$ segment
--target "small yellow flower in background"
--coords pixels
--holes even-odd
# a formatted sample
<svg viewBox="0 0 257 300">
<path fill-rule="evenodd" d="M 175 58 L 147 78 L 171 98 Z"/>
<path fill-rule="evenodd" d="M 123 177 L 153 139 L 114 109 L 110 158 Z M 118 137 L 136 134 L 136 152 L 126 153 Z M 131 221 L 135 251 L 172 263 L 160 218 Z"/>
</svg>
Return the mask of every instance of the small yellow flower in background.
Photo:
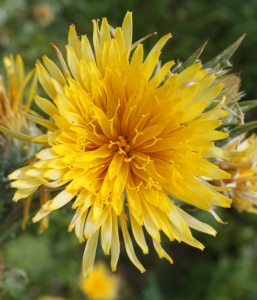
<svg viewBox="0 0 257 300">
<path fill-rule="evenodd" d="M 200 62 L 194 64 L 180 73 L 172 73 L 173 60 L 168 62 L 160 68 L 157 68 L 161 50 L 170 38 L 170 33 L 160 39 L 145 58 L 141 40 L 132 45 L 132 14 L 128 12 L 125 17 L 122 26 L 115 29 L 109 26 L 105 17 L 99 30 L 97 21 L 93 20 L 93 50 L 86 35 L 78 39 L 74 25 L 70 27 L 67 49 L 68 67 L 58 48 L 53 45 L 62 65 L 62 72 L 47 56 L 43 57 L 44 66 L 38 61 L 36 65 L 39 81 L 52 101 L 36 96 L 35 100 L 38 106 L 51 117 L 52 121 L 26 114 L 27 118 L 47 128 L 49 132 L 40 136 L 24 136 L 2 130 L 18 138 L 48 147 L 36 154 L 37 160 L 9 175 L 11 186 L 17 189 L 13 201 L 31 196 L 42 184 L 52 188 L 63 186 L 63 190 L 51 200 L 46 202 L 33 219 L 36 222 L 73 200 L 72 208 L 77 209 L 69 227 L 69 231 L 75 228 L 75 232 L 80 242 L 87 241 L 83 259 L 84 276 L 86 277 L 92 272 L 99 237 L 104 254 L 111 254 L 111 270 L 116 270 L 120 249 L 118 222 L 120 224 L 126 250 L 131 261 L 142 272 L 146 271 L 135 255 L 128 222 L 136 242 L 146 255 L 148 250 L 144 235 L 143 227 L 152 238 L 154 246 L 160 258 L 164 257 L 172 264 L 172 260 L 161 246 L 161 230 L 171 240 L 182 241 L 200 249 L 205 247 L 192 236 L 190 227 L 215 236 L 215 230 L 210 226 L 195 219 L 174 203 L 173 198 L 180 204 L 187 203 L 212 214 L 220 221 L 211 206 L 230 207 L 231 200 L 220 193 L 224 189 L 208 184 L 207 179 L 229 179 L 230 175 L 207 159 L 211 158 L 230 159 L 228 153 L 214 146 L 214 141 L 226 138 L 229 134 L 215 130 L 223 123 L 220 119 L 228 113 L 222 109 L 225 100 L 219 101 L 213 109 L 205 110 L 220 94 L 223 84 L 213 84 L 216 76 L 203 69 Z"/>
<path fill-rule="evenodd" d="M 225 150 L 243 152 L 245 155 L 234 157 L 229 161 L 219 163 L 219 166 L 231 175 L 231 179 L 222 181 L 222 184 L 230 188 L 231 189 L 228 193 L 232 200 L 232 205 L 240 212 L 246 211 L 253 213 L 257 213 L 257 138 L 254 134 L 249 137 L 245 139 L 239 144 L 241 136 L 235 139 L 223 147 Z"/>
<path fill-rule="evenodd" d="M 45 296 L 41 296 L 37 299 L 40 300 L 65 300 L 65 299 L 61 297 L 48 295 L 43 295 Z"/>
<path fill-rule="evenodd" d="M 113 300 L 118 299 L 119 288 L 120 284 L 120 280 L 118 276 L 113 274 L 109 272 L 106 266 L 103 262 L 99 261 L 94 266 L 89 278 L 82 277 L 80 281 L 80 288 L 84 295 L 90 300 Z"/>
</svg>

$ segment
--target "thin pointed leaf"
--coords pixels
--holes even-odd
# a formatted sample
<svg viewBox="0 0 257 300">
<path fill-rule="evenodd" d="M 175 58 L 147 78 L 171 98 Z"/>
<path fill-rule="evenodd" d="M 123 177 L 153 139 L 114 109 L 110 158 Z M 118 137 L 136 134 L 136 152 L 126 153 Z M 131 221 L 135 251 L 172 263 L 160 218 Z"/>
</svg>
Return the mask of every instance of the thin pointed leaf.
<svg viewBox="0 0 257 300">
<path fill-rule="evenodd" d="M 241 43 L 244 38 L 246 34 L 243 34 L 239 39 L 213 59 L 205 64 L 204 63 L 204 68 L 212 68 L 218 65 L 219 64 L 221 69 L 228 67 L 230 67 L 233 65 L 228 61 L 237 49 Z"/>
<path fill-rule="evenodd" d="M 227 123 L 223 123 L 218 129 L 220 131 L 221 131 L 223 130 L 223 132 L 225 127 L 227 129 L 224 131 L 227 131 L 229 130 L 230 131 L 236 127 L 240 125 L 239 124 L 235 122 L 231 122 Z"/>
<path fill-rule="evenodd" d="M 238 102 L 238 103 L 243 113 L 244 113 L 252 109 L 257 106 L 257 100 L 248 100 L 250 101 L 246 101 Z"/>
<path fill-rule="evenodd" d="M 179 73 L 183 71 L 185 69 L 192 65 L 197 61 L 205 47 L 207 43 L 207 41 L 197 49 L 184 63 L 179 63 L 173 68 L 172 72 L 176 72 Z"/>
<path fill-rule="evenodd" d="M 184 69 L 185 69 L 192 65 L 197 61 L 205 47 L 207 43 L 207 41 L 197 49 L 187 60 L 183 63 L 181 67 Z"/>
<path fill-rule="evenodd" d="M 233 139 L 242 134 L 250 131 L 256 128 L 257 128 L 257 121 L 253 121 L 251 122 L 250 122 L 236 126 L 232 129 L 231 130 L 227 127 L 226 126 L 226 130 L 223 131 L 229 132 L 229 137 L 223 140 L 218 141 L 214 144 L 218 147 L 221 147 Z"/>
</svg>

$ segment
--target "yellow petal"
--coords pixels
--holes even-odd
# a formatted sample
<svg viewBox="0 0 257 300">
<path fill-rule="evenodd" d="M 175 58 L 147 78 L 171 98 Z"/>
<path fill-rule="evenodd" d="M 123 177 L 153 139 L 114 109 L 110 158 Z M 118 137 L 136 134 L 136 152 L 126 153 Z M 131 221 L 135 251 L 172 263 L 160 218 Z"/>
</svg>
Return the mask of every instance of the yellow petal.
<svg viewBox="0 0 257 300">
<path fill-rule="evenodd" d="M 50 210 L 48 210 L 41 208 L 37 213 L 32 219 L 32 222 L 35 223 L 37 222 L 48 215 L 50 215 L 48 214 L 52 211 Z"/>
<path fill-rule="evenodd" d="M 101 242 L 102 248 L 104 252 L 105 255 L 108 255 L 110 250 L 111 245 L 112 231 L 112 217 L 110 212 L 106 220 L 103 224 L 101 228 Z"/>
<path fill-rule="evenodd" d="M 135 254 L 133 246 L 127 227 L 125 216 L 122 214 L 120 217 L 120 219 L 121 227 L 125 245 L 126 250 L 129 257 L 132 262 L 141 272 L 142 273 L 146 271 L 142 265 L 137 258 Z"/>
<path fill-rule="evenodd" d="M 69 44 L 73 49 L 78 59 L 81 59 L 82 55 L 81 54 L 80 42 L 78 38 L 76 33 L 75 26 L 72 24 L 70 27 L 68 37 L 68 42 Z"/>
<path fill-rule="evenodd" d="M 21 111 L 21 114 L 28 119 L 34 122 L 47 128 L 51 130 L 55 130 L 59 128 L 52 122 L 48 120 L 43 119 L 45 118 L 40 117 L 24 112 Z"/>
<path fill-rule="evenodd" d="M 51 77 L 44 67 L 43 66 L 39 61 L 37 61 L 36 66 L 36 67 L 38 78 L 41 84 L 45 91 L 48 95 L 50 97 L 55 100 L 56 92 L 51 82 Z"/>
<path fill-rule="evenodd" d="M 149 250 L 145 240 L 144 233 L 141 225 L 139 225 L 135 218 L 134 218 L 132 213 L 130 212 L 131 227 L 133 232 L 134 237 L 137 243 L 140 247 L 142 250 L 144 254 L 148 254 Z"/>
<path fill-rule="evenodd" d="M 51 76 L 52 77 L 58 81 L 62 86 L 66 85 L 66 81 L 65 78 L 60 70 L 54 62 L 50 60 L 47 56 L 46 57 L 44 54 L 43 59 L 44 64 L 48 71 Z"/>
<path fill-rule="evenodd" d="M 141 44 L 139 44 L 133 54 L 132 59 L 131 57 L 131 62 L 130 64 L 131 68 L 135 67 L 136 65 L 141 66 L 142 66 L 143 62 L 143 53 L 144 55 L 143 49 L 143 45 Z"/>
<path fill-rule="evenodd" d="M 166 35 L 161 38 L 155 45 L 151 50 L 145 60 L 144 64 L 147 64 L 149 60 L 152 60 L 153 54 L 157 53 L 155 52 L 160 52 L 161 50 L 169 39 L 172 37 L 170 33 Z"/>
<path fill-rule="evenodd" d="M 112 225 L 113 223 L 112 229 L 111 246 L 111 267 L 113 272 L 116 271 L 116 268 L 120 252 L 119 231 L 118 233 L 118 230 L 117 217 L 113 215 L 112 220 L 113 220 Z"/>
<path fill-rule="evenodd" d="M 22 199 L 26 198 L 34 193 L 38 188 L 38 186 L 37 186 L 33 188 L 19 189 L 17 190 L 14 195 L 12 200 L 16 202 L 21 199 Z"/>
<path fill-rule="evenodd" d="M 149 85 L 154 89 L 156 89 L 161 83 L 164 79 L 167 74 L 171 68 L 175 63 L 174 61 L 169 61 L 171 62 L 166 63 L 149 82 Z"/>
<path fill-rule="evenodd" d="M 165 257 L 172 265 L 173 261 L 172 258 L 167 254 L 161 246 L 161 244 L 159 243 L 154 240 L 153 239 L 153 243 L 156 250 L 160 258 L 161 258 Z"/>
<path fill-rule="evenodd" d="M 42 110 L 43 111 L 50 116 L 53 116 L 54 114 L 58 114 L 58 108 L 57 110 L 56 106 L 46 99 L 38 96 L 37 94 L 35 97 L 35 101 L 36 103 Z"/>
<path fill-rule="evenodd" d="M 84 278 L 88 278 L 91 273 L 93 268 L 95 257 L 99 234 L 99 230 L 100 229 L 96 230 L 88 240 L 86 246 L 83 257 L 83 272 Z"/>
<path fill-rule="evenodd" d="M 34 140 L 35 136 L 32 136 L 16 132 L 8 129 L 4 127 L 0 126 L 0 132 L 2 132 L 7 135 L 9 135 L 16 139 L 22 140 L 22 141 L 34 144 L 38 144 L 43 145 L 47 143 L 43 142 L 37 141 Z"/>
<path fill-rule="evenodd" d="M 111 206 L 106 206 L 100 216 L 96 219 L 93 218 L 93 210 L 91 209 L 88 215 L 84 230 L 84 236 L 87 238 L 89 238 L 98 228 L 102 226 L 102 225 L 106 220 L 110 212 L 111 208 Z"/>
<path fill-rule="evenodd" d="M 127 12 L 123 21 L 122 28 L 123 35 L 124 39 L 125 50 L 127 55 L 127 57 L 129 57 L 131 49 L 132 41 L 132 31 L 133 27 L 132 20 L 132 14 L 131 12 Z"/>
<path fill-rule="evenodd" d="M 82 58 L 87 62 L 91 62 L 95 63 L 95 60 L 93 52 L 90 44 L 88 40 L 87 36 L 82 36 L 81 43 L 81 48 Z"/>
<path fill-rule="evenodd" d="M 178 207 L 177 208 L 177 209 L 179 213 L 190 227 L 202 232 L 215 236 L 217 232 L 211 226 L 200 221 L 190 215 L 183 210 Z"/>
</svg>

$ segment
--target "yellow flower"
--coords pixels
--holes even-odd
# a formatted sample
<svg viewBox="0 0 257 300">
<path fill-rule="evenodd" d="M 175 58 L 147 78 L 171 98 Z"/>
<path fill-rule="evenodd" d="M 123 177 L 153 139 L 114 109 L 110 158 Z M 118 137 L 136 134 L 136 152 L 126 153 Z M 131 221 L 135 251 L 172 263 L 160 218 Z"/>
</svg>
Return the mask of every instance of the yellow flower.
<svg viewBox="0 0 257 300">
<path fill-rule="evenodd" d="M 222 84 L 210 86 L 216 77 L 201 69 L 201 63 L 194 64 L 179 74 L 169 71 L 175 62 L 169 61 L 159 69 L 156 69 L 161 50 L 171 35 L 167 34 L 160 39 L 144 60 L 143 46 L 139 41 L 132 45 L 132 14 L 128 12 L 125 17 L 121 28 L 113 29 L 104 17 L 99 30 L 97 21 L 93 20 L 93 50 L 86 36 L 77 37 L 74 25 L 70 27 L 67 49 L 67 66 L 58 48 L 53 45 L 62 65 L 62 72 L 47 56 L 42 57 L 45 67 L 38 61 L 36 65 L 39 81 L 53 102 L 37 96 L 35 100 L 39 107 L 53 119 L 52 121 L 27 115 L 26 117 L 50 129 L 45 135 L 35 137 L 25 136 L 19 137 L 49 147 L 36 154 L 37 161 L 12 173 L 9 177 L 12 181 L 11 186 L 18 189 L 13 200 L 17 201 L 35 192 L 43 184 L 54 189 L 63 185 L 63 191 L 43 206 L 33 219 L 34 223 L 73 200 L 72 208 L 77 209 L 69 227 L 69 232 L 74 228 L 79 241 L 87 240 L 83 261 L 84 274 L 86 278 L 92 271 L 100 231 L 102 248 L 105 254 L 111 253 L 111 270 L 116 270 L 120 249 L 118 222 L 120 223 L 127 253 L 131 261 L 141 272 L 145 271 L 135 254 L 127 223 L 129 221 L 134 238 L 144 253 L 148 253 L 148 247 L 145 241 L 143 227 L 152 238 L 154 246 L 160 258 L 164 257 L 172 263 L 172 259 L 161 247 L 160 230 L 171 240 L 183 241 L 192 246 L 203 249 L 203 245 L 193 238 L 189 227 L 215 235 L 215 230 L 208 225 L 197 220 L 175 205 L 173 198 L 181 204 L 185 202 L 212 213 L 219 220 L 212 209 L 213 205 L 224 207 L 230 207 L 230 199 L 219 193 L 222 188 L 212 187 L 205 179 L 222 179 L 231 178 L 228 174 L 213 164 L 208 158 L 230 158 L 226 152 L 214 146 L 214 141 L 227 137 L 227 133 L 215 131 L 222 123 L 220 119 L 228 113 L 222 109 L 223 100 L 212 109 L 205 111 L 222 90 Z"/>
<path fill-rule="evenodd" d="M 16 55 L 14 59 L 13 55 L 12 55 L 8 57 L 4 57 L 3 61 L 7 73 L 8 89 L 5 88 L 5 85 L 2 77 L 0 75 L 0 125 L 13 130 L 26 133 L 29 133 L 29 126 L 25 118 L 21 113 L 23 109 L 26 113 L 30 108 L 31 102 L 34 96 L 37 82 L 36 74 L 31 84 L 25 106 L 22 102 L 25 88 L 28 83 L 33 76 L 34 70 L 32 70 L 25 76 L 24 72 L 24 68 L 23 61 L 20 55 Z"/>
<path fill-rule="evenodd" d="M 4 127 L 2 131 L 8 134 L 9 132 L 14 133 L 13 131 L 18 132 L 15 137 L 25 136 L 25 134 L 39 134 L 40 132 L 38 128 L 32 123 L 27 121 L 25 117 L 29 112 L 32 112 L 30 108 L 36 90 L 37 82 L 37 76 L 34 70 L 32 70 L 25 76 L 22 57 L 19 55 L 14 56 L 10 54 L 9 58 L 5 56 L 3 60 L 7 75 L 7 89 L 4 83 L 4 79 L 0 76 L 0 125 Z M 0 145 L 4 147 L 0 151 L 1 165 L 0 172 L 5 175 L 8 169 L 8 173 L 12 170 L 23 163 L 26 159 L 32 155 L 38 150 L 37 147 L 33 146 L 28 147 L 28 144 L 18 141 L 13 142 L 9 139 L 3 139 L 0 134 Z M 29 210 L 32 194 L 24 200 L 24 218 L 22 226 L 24 229 L 29 218 Z M 48 218 L 44 218 L 41 223 L 39 230 L 40 231 L 48 227 Z M 48 199 L 49 193 L 42 193 L 40 200 L 42 206 Z M 23 99 L 26 92 L 26 88 L 30 82 L 30 84 L 25 103 L 23 103 Z"/>
<path fill-rule="evenodd" d="M 233 157 L 230 161 L 219 163 L 219 166 L 227 172 L 231 174 L 231 179 L 222 181 L 222 184 L 230 188 L 229 195 L 232 199 L 232 205 L 240 212 L 246 211 L 253 213 L 257 213 L 257 156 L 257 139 L 255 135 L 251 135 L 251 136 L 245 139 L 239 145 L 240 137 L 235 139 L 223 147 L 225 149 L 231 151 L 242 152 L 244 155 Z"/>
<path fill-rule="evenodd" d="M 40 300 L 66 300 L 64 298 L 55 296 L 47 295 L 43 296 L 41 296 L 37 299 Z"/>
<path fill-rule="evenodd" d="M 89 278 L 82 277 L 80 283 L 80 288 L 87 298 L 91 300 L 113 300 L 117 299 L 119 290 L 119 279 L 117 275 L 112 275 L 107 269 L 103 262 L 97 262 L 94 266 L 91 274 Z"/>
</svg>

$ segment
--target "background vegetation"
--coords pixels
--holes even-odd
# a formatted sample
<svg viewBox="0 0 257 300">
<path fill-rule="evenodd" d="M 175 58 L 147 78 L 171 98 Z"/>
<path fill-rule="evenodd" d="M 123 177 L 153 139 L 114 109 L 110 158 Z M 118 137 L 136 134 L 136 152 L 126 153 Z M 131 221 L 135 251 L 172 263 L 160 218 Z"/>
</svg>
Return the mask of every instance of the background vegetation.
<svg viewBox="0 0 257 300">
<path fill-rule="evenodd" d="M 158 31 L 158 37 L 151 37 L 144 44 L 148 49 L 164 34 L 172 32 L 173 38 L 163 50 L 162 58 L 163 62 L 172 59 L 185 61 L 198 47 L 208 40 L 208 44 L 201 57 L 203 62 L 207 62 L 231 44 L 244 33 L 248 34 L 232 59 L 234 72 L 242 74 L 242 90 L 247 91 L 244 99 L 251 100 L 257 98 L 256 71 L 257 61 L 257 2 L 253 0 L 242 1 L 238 0 L 223 1 L 187 0 L 130 0 L 126 1 L 54 0 L 44 2 L 33 0 L 0 0 L 0 56 L 19 53 L 23 56 L 27 69 L 32 68 L 36 60 L 45 54 L 55 61 L 55 54 L 49 43 L 53 42 L 65 53 L 64 46 L 67 42 L 67 34 L 70 23 L 76 24 L 77 34 L 87 34 L 90 38 L 92 30 L 91 19 L 106 17 L 113 27 L 120 25 L 127 10 L 133 11 L 134 23 L 134 41 L 150 33 Z M 197 232 L 194 234 L 206 247 L 203 253 L 185 244 L 171 243 L 165 240 L 164 247 L 174 260 L 174 265 L 159 259 L 154 250 L 150 248 L 150 255 L 144 256 L 136 249 L 138 256 L 148 271 L 142 276 L 130 262 L 123 247 L 117 273 L 122 279 L 121 299 L 172 300 L 188 299 L 229 300 L 255 300 L 257 293 L 257 235 L 256 231 L 257 216 L 224 209 L 218 212 L 224 221 L 228 222 L 227 226 L 219 224 L 206 213 L 196 212 L 196 217 L 211 224 L 218 232 L 216 239 Z M 20 222 L 17 226 L 16 234 L 10 235 L 9 241 L 1 246 L 0 281 L 0 288 L 3 292 L 3 300 L 33 300 L 44 294 L 58 295 L 68 300 L 85 299 L 78 286 L 84 244 L 80 246 L 74 234 L 67 234 L 67 227 L 74 213 L 67 207 L 51 214 L 50 228 L 38 237 L 37 232 L 38 224 L 30 224 L 25 231 L 20 234 Z M 109 263 L 109 257 L 104 257 L 100 248 L 97 256 Z M 253 112 L 247 119 L 257 119 Z M 4 75 L 3 65 L 0 65 L 0 73 Z"/>
</svg>

